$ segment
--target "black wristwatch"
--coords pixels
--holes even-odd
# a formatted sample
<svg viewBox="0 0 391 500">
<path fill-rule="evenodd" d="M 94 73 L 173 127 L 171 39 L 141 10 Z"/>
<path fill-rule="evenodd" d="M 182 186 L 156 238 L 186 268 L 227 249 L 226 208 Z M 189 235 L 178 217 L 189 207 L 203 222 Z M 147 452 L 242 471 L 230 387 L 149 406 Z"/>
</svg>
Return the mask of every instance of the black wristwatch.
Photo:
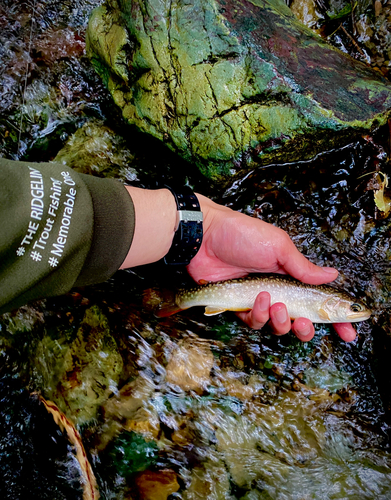
<svg viewBox="0 0 391 500">
<path fill-rule="evenodd" d="M 164 262 L 168 265 L 188 265 L 193 257 L 196 255 L 201 245 L 203 236 L 203 217 L 197 197 L 189 186 L 184 186 L 179 189 L 174 189 L 168 186 L 163 186 L 170 190 L 174 197 L 177 205 L 177 227 L 174 236 L 171 248 L 164 258 Z"/>
</svg>

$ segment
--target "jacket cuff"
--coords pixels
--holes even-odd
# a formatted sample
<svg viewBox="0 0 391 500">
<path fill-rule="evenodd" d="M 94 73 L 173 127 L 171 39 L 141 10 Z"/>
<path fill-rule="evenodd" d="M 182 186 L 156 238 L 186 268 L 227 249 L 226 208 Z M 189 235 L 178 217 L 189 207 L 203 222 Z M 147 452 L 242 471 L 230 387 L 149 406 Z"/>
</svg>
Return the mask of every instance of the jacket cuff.
<svg viewBox="0 0 391 500">
<path fill-rule="evenodd" d="M 84 286 L 105 281 L 111 277 L 120 267 L 129 251 L 134 234 L 135 218 L 133 202 L 125 186 L 115 179 L 103 179 L 84 174 L 79 174 L 89 191 L 92 199 L 94 217 L 93 226 L 93 235 L 90 250 L 83 267 L 76 281 L 73 286 Z"/>
</svg>

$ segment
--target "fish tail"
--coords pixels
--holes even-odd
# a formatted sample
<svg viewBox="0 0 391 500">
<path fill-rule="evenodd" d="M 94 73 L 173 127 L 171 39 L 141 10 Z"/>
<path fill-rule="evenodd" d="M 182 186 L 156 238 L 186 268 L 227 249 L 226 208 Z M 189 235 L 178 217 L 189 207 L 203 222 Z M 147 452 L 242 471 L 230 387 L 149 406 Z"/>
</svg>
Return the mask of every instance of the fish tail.
<svg viewBox="0 0 391 500">
<path fill-rule="evenodd" d="M 147 310 L 152 311 L 155 316 L 160 318 L 167 317 L 183 310 L 184 309 L 180 308 L 176 302 L 176 293 L 171 290 L 163 290 L 155 288 L 151 288 L 143 291 L 143 305 Z"/>
</svg>

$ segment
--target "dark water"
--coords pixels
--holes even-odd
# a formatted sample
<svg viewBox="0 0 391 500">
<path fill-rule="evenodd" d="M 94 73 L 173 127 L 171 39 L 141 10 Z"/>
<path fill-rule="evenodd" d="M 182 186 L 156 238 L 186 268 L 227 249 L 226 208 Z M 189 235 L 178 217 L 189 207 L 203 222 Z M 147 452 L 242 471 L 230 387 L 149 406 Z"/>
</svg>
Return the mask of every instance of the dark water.
<svg viewBox="0 0 391 500">
<path fill-rule="evenodd" d="M 142 306 L 142 291 L 149 286 L 190 283 L 185 273 L 169 274 L 159 265 L 118 273 L 108 283 L 75 291 L 63 297 L 37 302 L 0 319 L 0 489 L 1 498 L 82 499 L 81 468 L 72 443 L 41 404 L 36 393 L 55 403 L 79 431 L 102 497 L 109 499 L 316 499 L 387 499 L 391 497 L 390 412 L 391 408 L 389 359 L 390 343 L 390 220 L 375 204 L 374 195 L 385 175 L 391 176 L 389 130 L 385 128 L 338 151 L 327 152 L 310 162 L 257 169 L 229 182 L 225 187 L 207 186 L 191 168 L 185 174 L 192 184 L 223 204 L 286 229 L 300 250 L 317 264 L 336 266 L 340 271 L 339 286 L 364 299 L 375 312 L 371 320 L 357 325 L 358 339 L 345 345 L 329 326 L 317 325 L 315 338 L 305 345 L 290 335 L 277 338 L 266 330 L 251 331 L 230 314 L 207 318 L 197 308 L 158 322 Z M 89 173 L 118 176 L 145 187 L 177 175 L 181 162 L 163 150 L 151 148 L 144 138 L 124 139 L 126 128 L 84 54 L 84 35 L 88 14 L 100 1 L 65 1 L 3 2 L 0 6 L 1 43 L 0 130 L 2 156 L 16 159 L 53 160 L 75 131 L 78 138 L 69 142 L 64 157 L 73 164 L 89 163 Z M 87 162 L 74 152 L 90 140 L 94 145 Z"/>
</svg>

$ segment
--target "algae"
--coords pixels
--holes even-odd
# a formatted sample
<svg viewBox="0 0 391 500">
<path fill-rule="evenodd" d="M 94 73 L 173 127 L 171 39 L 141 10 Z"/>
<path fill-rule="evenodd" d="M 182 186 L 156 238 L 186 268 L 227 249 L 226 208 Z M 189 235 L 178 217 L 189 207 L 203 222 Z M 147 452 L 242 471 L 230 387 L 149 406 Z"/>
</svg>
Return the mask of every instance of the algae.
<svg viewBox="0 0 391 500">
<path fill-rule="evenodd" d="M 110 452 L 112 459 L 112 465 L 122 477 L 129 478 L 136 472 L 143 471 L 156 463 L 158 449 L 154 441 L 147 441 L 139 434 L 132 432 L 123 432 L 114 442 L 112 451 Z"/>
</svg>

